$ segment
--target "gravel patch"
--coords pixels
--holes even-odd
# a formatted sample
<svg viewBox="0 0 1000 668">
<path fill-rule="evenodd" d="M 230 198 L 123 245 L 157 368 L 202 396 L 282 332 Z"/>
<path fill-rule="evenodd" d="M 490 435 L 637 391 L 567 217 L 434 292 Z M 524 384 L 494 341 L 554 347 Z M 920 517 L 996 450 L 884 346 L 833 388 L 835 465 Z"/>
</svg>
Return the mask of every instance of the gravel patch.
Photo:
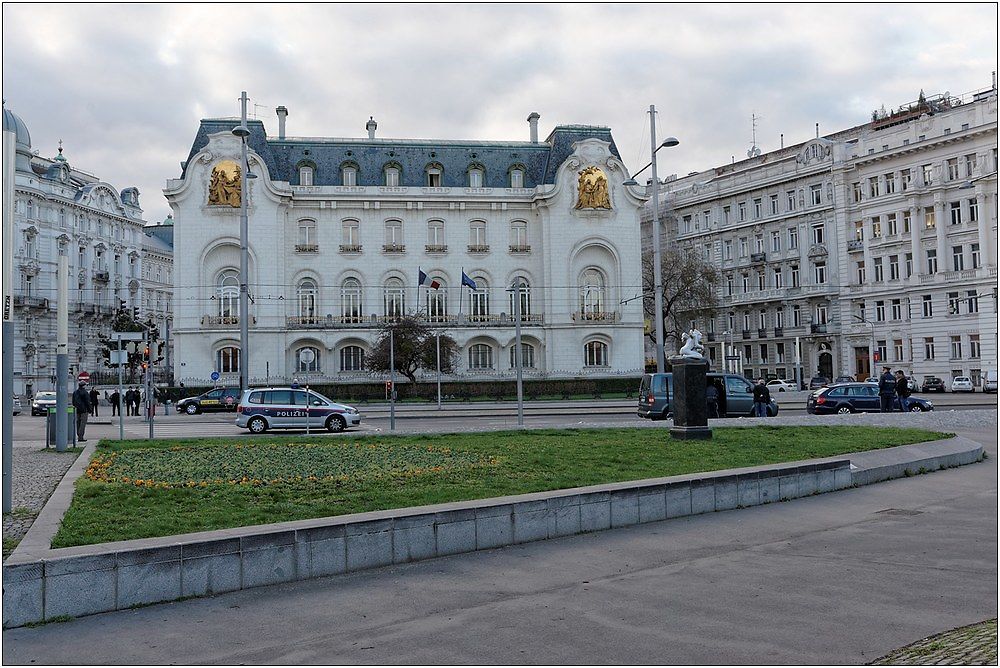
<svg viewBox="0 0 1000 668">
<path fill-rule="evenodd" d="M 45 450 L 44 442 L 19 442 L 14 449 L 12 465 L 13 476 L 12 497 L 12 512 L 3 515 L 3 558 L 7 557 L 28 530 L 40 511 L 78 455 L 78 452 L 57 453 L 54 449 Z"/>
<path fill-rule="evenodd" d="M 929 637 L 895 651 L 871 663 L 870 665 L 998 665 L 997 618 L 976 624 L 956 629 Z"/>
</svg>

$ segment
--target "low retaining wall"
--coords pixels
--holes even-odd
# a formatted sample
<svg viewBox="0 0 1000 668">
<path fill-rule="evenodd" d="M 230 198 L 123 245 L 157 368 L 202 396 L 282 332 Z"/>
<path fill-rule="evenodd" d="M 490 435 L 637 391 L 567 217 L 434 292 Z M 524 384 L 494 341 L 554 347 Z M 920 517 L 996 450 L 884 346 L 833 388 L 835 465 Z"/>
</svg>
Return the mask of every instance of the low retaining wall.
<svg viewBox="0 0 1000 668">
<path fill-rule="evenodd" d="M 80 616 L 167 601 L 324 576 L 449 555 L 717 511 L 729 510 L 833 491 L 890 478 L 981 460 L 983 447 L 965 439 L 951 440 L 864 453 L 872 462 L 840 458 L 610 484 L 555 491 L 147 539 L 13 554 L 3 568 L 3 627 L 10 628 L 67 616 Z M 919 448 L 914 455 L 904 448 Z M 916 460 L 900 464 L 900 458 Z"/>
</svg>

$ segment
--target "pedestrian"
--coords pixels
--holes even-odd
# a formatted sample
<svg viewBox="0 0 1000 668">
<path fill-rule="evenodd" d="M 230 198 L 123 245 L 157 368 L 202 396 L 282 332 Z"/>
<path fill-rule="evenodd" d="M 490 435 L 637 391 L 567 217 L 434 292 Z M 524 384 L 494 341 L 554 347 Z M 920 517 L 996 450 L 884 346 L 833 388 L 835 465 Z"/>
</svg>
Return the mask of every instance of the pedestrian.
<svg viewBox="0 0 1000 668">
<path fill-rule="evenodd" d="M 98 406 L 100 397 L 99 393 L 96 389 L 92 387 L 89 393 L 90 402 L 91 406 L 91 414 L 96 417 L 98 416 Z"/>
<path fill-rule="evenodd" d="M 881 405 L 881 412 L 886 413 L 892 412 L 894 407 L 896 392 L 896 380 L 893 376 L 889 367 L 884 367 L 882 376 L 880 377 L 878 386 Z"/>
<path fill-rule="evenodd" d="M 753 411 L 755 417 L 767 417 L 767 408 L 771 400 L 770 393 L 763 379 L 759 379 L 757 383 L 753 388 Z"/>
<path fill-rule="evenodd" d="M 126 415 L 130 416 L 134 415 L 134 388 L 129 388 L 125 393 L 125 405 Z"/>
<path fill-rule="evenodd" d="M 132 416 L 139 416 L 139 412 L 141 397 L 139 389 L 135 386 L 132 391 Z"/>
<path fill-rule="evenodd" d="M 118 415 L 121 411 L 121 407 L 120 403 L 121 397 L 120 393 L 116 390 L 108 397 L 112 412 L 111 415 L 114 416 Z"/>
<path fill-rule="evenodd" d="M 902 370 L 898 370 L 896 373 L 896 377 L 895 390 L 897 398 L 897 402 L 902 412 L 907 412 L 909 409 L 909 405 L 908 398 L 910 395 L 909 385 L 906 376 Z"/>
<path fill-rule="evenodd" d="M 709 382 L 706 388 L 707 418 L 719 418 L 718 395 L 719 397 L 718 389 L 713 382 Z"/>
<path fill-rule="evenodd" d="M 76 418 L 77 442 L 86 442 L 85 433 L 89 414 L 91 409 L 90 402 L 91 395 L 87 388 L 87 382 L 80 379 L 78 388 L 74 392 L 72 396 L 72 403 L 75 410 Z"/>
</svg>

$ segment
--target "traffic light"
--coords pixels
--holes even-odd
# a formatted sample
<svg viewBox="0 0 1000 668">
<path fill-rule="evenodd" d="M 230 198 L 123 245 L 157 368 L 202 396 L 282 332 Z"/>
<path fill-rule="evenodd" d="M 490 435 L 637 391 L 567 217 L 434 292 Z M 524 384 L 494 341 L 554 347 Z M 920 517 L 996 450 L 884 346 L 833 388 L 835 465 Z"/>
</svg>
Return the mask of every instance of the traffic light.
<svg viewBox="0 0 1000 668">
<path fill-rule="evenodd" d="M 132 318 L 134 321 L 138 321 L 139 317 L 139 310 L 138 306 L 133 306 L 132 311 Z"/>
<path fill-rule="evenodd" d="M 126 300 L 122 299 L 119 299 L 119 311 L 126 311 L 127 307 L 127 305 Z"/>
<path fill-rule="evenodd" d="M 147 343 L 144 348 L 141 367 L 143 371 L 147 370 L 150 365 L 150 348 Z"/>
</svg>

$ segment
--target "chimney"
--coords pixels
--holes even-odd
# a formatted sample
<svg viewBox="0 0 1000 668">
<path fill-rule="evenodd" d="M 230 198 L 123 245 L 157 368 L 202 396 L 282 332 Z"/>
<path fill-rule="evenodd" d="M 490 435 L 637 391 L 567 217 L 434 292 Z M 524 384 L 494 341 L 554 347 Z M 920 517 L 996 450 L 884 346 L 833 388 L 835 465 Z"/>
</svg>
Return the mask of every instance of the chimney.
<svg viewBox="0 0 1000 668">
<path fill-rule="evenodd" d="M 276 113 L 278 117 L 278 139 L 284 139 L 286 135 L 285 125 L 288 112 L 287 108 L 284 106 L 278 106 L 276 109 Z"/>
<path fill-rule="evenodd" d="M 368 139 L 375 139 L 375 134 L 377 127 L 377 122 L 374 121 L 373 117 L 370 117 L 369 121 L 366 124 L 366 128 L 368 132 Z"/>
<path fill-rule="evenodd" d="M 529 124 L 530 132 L 530 141 L 533 143 L 538 143 L 538 122 L 540 115 L 536 112 L 531 112 L 528 117 L 527 120 Z"/>
</svg>

